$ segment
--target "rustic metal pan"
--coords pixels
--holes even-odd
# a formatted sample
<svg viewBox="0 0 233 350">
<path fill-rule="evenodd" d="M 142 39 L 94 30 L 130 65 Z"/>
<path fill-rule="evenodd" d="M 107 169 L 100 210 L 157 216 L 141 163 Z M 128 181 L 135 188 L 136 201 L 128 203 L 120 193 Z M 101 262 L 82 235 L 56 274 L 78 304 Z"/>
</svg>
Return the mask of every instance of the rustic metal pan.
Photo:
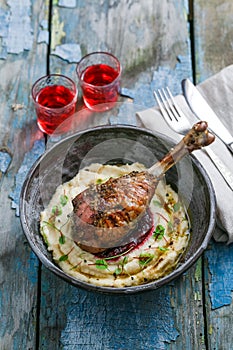
<svg viewBox="0 0 233 350">
<path fill-rule="evenodd" d="M 132 126 L 117 125 L 97 127 L 80 132 L 66 138 L 47 151 L 32 167 L 22 188 L 20 206 L 20 215 L 22 226 L 31 248 L 46 267 L 57 275 L 75 286 L 90 290 L 108 293 L 134 293 L 157 288 L 166 284 L 184 272 L 194 263 L 207 247 L 215 225 L 216 207 L 214 191 L 210 180 L 205 170 L 193 155 L 184 158 L 166 174 L 166 181 L 171 184 L 179 193 L 188 207 L 192 230 L 188 248 L 174 271 L 162 278 L 146 284 L 136 286 L 120 288 L 100 287 L 77 280 L 63 272 L 54 262 L 47 248 L 39 231 L 39 217 L 40 213 L 48 203 L 58 185 L 73 178 L 77 173 L 79 169 L 94 162 L 106 163 L 133 162 L 137 161 L 143 163 L 148 168 L 158 160 L 162 158 L 173 145 L 173 141 L 160 134 L 155 134 L 147 130 Z"/>
</svg>

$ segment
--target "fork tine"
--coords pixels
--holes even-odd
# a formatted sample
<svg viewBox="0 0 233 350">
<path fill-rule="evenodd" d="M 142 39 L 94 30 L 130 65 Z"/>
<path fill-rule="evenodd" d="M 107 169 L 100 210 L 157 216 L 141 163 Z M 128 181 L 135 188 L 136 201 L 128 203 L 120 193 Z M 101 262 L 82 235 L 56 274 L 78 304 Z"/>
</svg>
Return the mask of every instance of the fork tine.
<svg viewBox="0 0 233 350">
<path fill-rule="evenodd" d="M 167 104 L 169 107 L 173 117 L 178 121 L 180 117 L 176 110 L 174 106 L 174 101 L 173 97 L 171 100 L 171 93 L 169 89 L 168 88 L 167 86 L 167 92 L 166 91 L 165 89 L 162 89 L 164 95 L 166 99 Z M 169 94 L 169 96 L 167 95 Z M 168 94 L 167 93 L 168 92 Z"/>
<path fill-rule="evenodd" d="M 162 114 L 166 121 L 168 118 L 168 120 L 170 119 L 171 121 L 171 118 L 169 114 L 167 112 L 163 106 L 163 104 L 161 103 L 161 99 L 162 101 L 164 104 L 162 96 L 160 101 L 160 99 L 157 93 L 154 90 L 154 95 L 158 104 L 159 107 Z M 158 90 L 159 95 L 160 94 L 160 90 Z"/>
<path fill-rule="evenodd" d="M 189 130 L 190 128 L 190 124 L 183 112 L 182 112 L 178 106 L 168 87 L 165 89 L 158 89 L 157 94 L 154 90 L 154 95 L 158 103 L 161 113 L 163 116 L 168 125 L 175 131 L 179 133 L 183 134 Z"/>
<path fill-rule="evenodd" d="M 171 93 L 170 89 L 168 87 L 166 88 L 169 95 L 169 97 L 172 102 L 173 108 L 175 111 L 176 115 L 178 118 L 178 119 L 182 117 L 183 113 L 176 102 L 172 94 Z"/>
<path fill-rule="evenodd" d="M 166 93 L 164 89 L 160 90 L 158 90 L 158 92 L 163 103 L 165 109 L 167 113 L 168 114 L 171 121 L 173 120 L 173 116 L 174 117 L 172 108 L 170 108 L 169 99 L 167 97 Z"/>
</svg>

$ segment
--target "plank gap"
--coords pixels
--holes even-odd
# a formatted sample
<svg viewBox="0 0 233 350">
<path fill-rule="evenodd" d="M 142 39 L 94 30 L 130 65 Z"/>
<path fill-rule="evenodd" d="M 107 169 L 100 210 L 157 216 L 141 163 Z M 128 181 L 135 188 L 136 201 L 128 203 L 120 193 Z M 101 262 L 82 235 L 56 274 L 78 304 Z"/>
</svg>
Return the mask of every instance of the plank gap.
<svg viewBox="0 0 233 350">
<path fill-rule="evenodd" d="M 46 67 L 47 75 L 50 74 L 50 59 L 51 49 L 52 31 L 52 18 L 53 4 L 53 0 L 50 0 L 48 6 L 48 24 L 49 38 L 48 43 L 47 60 Z"/>
<path fill-rule="evenodd" d="M 194 20 L 194 0 L 189 0 L 189 13 L 188 18 L 190 34 L 190 41 L 191 51 L 192 67 L 192 71 L 193 81 L 195 85 L 196 83 L 196 69 L 195 50 L 195 39 Z"/>
<path fill-rule="evenodd" d="M 204 254 L 201 259 L 202 273 L 202 291 L 203 309 L 203 313 L 204 323 L 203 321 L 204 329 L 204 340 L 205 348 L 208 349 L 209 349 L 209 345 L 208 338 L 209 337 L 208 332 L 208 327 L 207 312 L 208 314 L 207 307 L 207 302 L 205 288 L 206 279 L 205 278 L 205 263 Z"/>
<path fill-rule="evenodd" d="M 36 345 L 35 349 L 38 350 L 40 349 L 40 321 L 41 303 L 41 294 L 42 272 L 42 265 L 40 261 L 39 260 L 38 271 L 38 275 L 37 292 L 37 306 L 36 323 L 36 334 L 35 343 L 36 341 L 35 347 Z"/>
</svg>

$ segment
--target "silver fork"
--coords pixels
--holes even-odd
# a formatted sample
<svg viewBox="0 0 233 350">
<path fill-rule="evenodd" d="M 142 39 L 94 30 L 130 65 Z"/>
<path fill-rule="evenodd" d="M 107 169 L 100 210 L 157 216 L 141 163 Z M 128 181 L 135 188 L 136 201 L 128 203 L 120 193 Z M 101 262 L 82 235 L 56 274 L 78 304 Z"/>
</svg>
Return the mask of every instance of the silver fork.
<svg viewBox="0 0 233 350">
<path fill-rule="evenodd" d="M 162 115 L 165 120 L 170 127 L 172 129 L 176 132 L 183 135 L 192 127 L 189 121 L 178 105 L 171 93 L 168 87 L 165 89 L 159 89 L 157 93 L 154 91 L 155 100 L 156 99 L 160 109 Z M 215 153 L 207 146 L 203 151 L 207 153 L 207 154 L 221 174 L 228 186 L 233 190 L 233 177 L 230 171 L 227 167 Z"/>
</svg>

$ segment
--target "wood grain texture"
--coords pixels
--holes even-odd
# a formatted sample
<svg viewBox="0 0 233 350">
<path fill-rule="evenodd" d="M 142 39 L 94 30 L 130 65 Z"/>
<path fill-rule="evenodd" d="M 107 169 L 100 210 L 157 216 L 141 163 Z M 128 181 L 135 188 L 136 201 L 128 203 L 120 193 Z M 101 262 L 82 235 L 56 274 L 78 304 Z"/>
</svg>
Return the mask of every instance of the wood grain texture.
<svg viewBox="0 0 233 350">
<path fill-rule="evenodd" d="M 204 326 L 202 302 L 202 277 L 195 274 L 199 269 L 199 265 L 195 265 L 187 274 L 176 281 L 172 285 L 153 292 L 132 296 L 116 296 L 96 294 L 77 289 L 58 279 L 42 267 L 40 330 L 40 349 L 54 348 L 71 350 L 76 349 L 145 349 L 191 349 L 192 344 L 200 344 L 205 349 L 203 342 Z M 131 97 L 136 105 L 145 108 L 155 105 L 152 90 L 168 84 L 175 95 L 180 92 L 180 80 L 192 76 L 187 19 L 187 3 L 182 1 L 157 3 L 153 2 L 124 1 L 118 2 L 79 1 L 76 8 L 70 9 L 53 5 L 53 13 L 55 26 L 52 30 L 52 49 L 50 57 L 50 71 L 68 75 L 76 80 L 76 64 L 71 54 L 64 53 L 65 48 L 75 42 L 78 54 L 80 47 L 81 55 L 98 50 L 108 50 L 117 55 L 123 64 L 123 73 L 122 84 L 125 93 Z M 135 117 L 124 114 L 107 120 L 103 115 L 87 117 L 87 124 L 80 122 L 80 126 L 96 123 L 126 123 L 137 124 Z"/>
<path fill-rule="evenodd" d="M 233 247 L 215 243 L 214 241 L 205 255 L 205 271 L 206 315 L 206 341 L 209 349 L 222 350 L 227 350 L 232 348 L 233 340 L 233 336 L 231 328 L 233 321 L 233 310 L 232 295 L 233 287 L 232 283 Z M 194 21 L 196 69 L 196 81 L 203 81 L 210 76 L 216 73 L 226 66 L 232 63 L 232 42 L 233 24 L 232 20 L 233 6 L 232 1 L 220 1 L 214 0 L 208 1 L 196 0 L 194 3 Z"/>
<path fill-rule="evenodd" d="M 232 50 L 232 44 L 233 28 L 232 24 L 233 2 L 230 0 L 225 1 L 219 0 L 203 1 L 205 0 L 194 0 L 194 15 L 195 37 L 196 76 L 197 83 L 206 79 L 226 66 L 232 64 L 233 57 Z"/>
<path fill-rule="evenodd" d="M 193 77 L 188 26 L 188 0 L 152 1 L 123 0 L 119 1 L 97 0 L 67 0 L 51 1 L 52 7 L 51 38 L 49 34 L 49 1 L 28 0 L 24 1 L 0 0 L 0 212 L 1 227 L 0 232 L 0 350 L 17 349 L 64 350 L 123 350 L 127 349 L 208 350 L 231 350 L 233 341 L 231 326 L 233 320 L 232 285 L 231 272 L 232 266 L 232 248 L 212 243 L 207 251 L 192 268 L 171 284 L 158 290 L 137 295 L 123 296 L 98 294 L 75 288 L 64 282 L 40 265 L 25 239 L 17 214 L 19 194 L 23 180 L 29 168 L 44 149 L 44 136 L 38 129 L 30 91 L 33 82 L 47 71 L 66 74 L 78 83 L 75 70 L 77 61 L 87 53 L 98 50 L 107 50 L 117 55 L 123 65 L 122 92 L 131 98 L 121 97 L 119 115 L 94 115 L 88 111 L 78 112 L 76 128 L 80 129 L 100 124 L 128 123 L 136 125 L 138 121 L 134 115 L 127 113 L 127 104 L 134 102 L 136 108 L 146 108 L 154 105 L 153 90 L 168 85 L 174 94 L 181 93 L 180 80 Z M 194 23 L 197 81 L 202 81 L 232 61 L 232 26 L 231 16 L 233 10 L 231 1 L 213 0 L 208 1 L 194 0 Z M 48 148 L 57 140 L 52 138 L 47 143 Z M 47 48 L 51 50 L 47 67 Z M 216 40 L 220 34 L 221 40 Z"/>
<path fill-rule="evenodd" d="M 37 35 L 41 14 L 47 11 L 42 1 L 16 1 L 0 1 L 0 13 L 6 15 L 0 25 L 1 46 L 2 58 L 0 62 L 0 74 L 1 78 L 0 85 L 0 148 L 1 152 L 0 201 L 0 219 L 1 223 L 0 232 L 1 239 L 0 254 L 0 349 L 34 349 L 36 345 L 38 272 L 38 260 L 32 252 L 22 231 L 20 223 L 15 210 L 11 209 L 12 203 L 9 194 L 15 190 L 15 180 L 26 154 L 30 153 L 36 140 L 43 138 L 36 125 L 34 112 L 30 98 L 30 90 L 32 82 L 46 70 L 46 45 L 39 46 L 36 45 Z M 28 162 L 23 165 L 25 173 L 32 164 Z M 31 154 L 31 162 L 35 160 Z M 34 65 L 37 60 L 38 65 Z"/>
<path fill-rule="evenodd" d="M 232 329 L 231 325 L 233 321 L 233 312 L 232 293 L 233 289 L 232 276 L 233 254 L 233 245 L 228 246 L 221 244 L 212 242 L 205 254 L 205 270 L 206 292 L 206 328 L 207 332 L 206 335 L 209 348 L 218 350 L 222 349 L 226 350 L 231 349 L 233 341 Z"/>
</svg>

